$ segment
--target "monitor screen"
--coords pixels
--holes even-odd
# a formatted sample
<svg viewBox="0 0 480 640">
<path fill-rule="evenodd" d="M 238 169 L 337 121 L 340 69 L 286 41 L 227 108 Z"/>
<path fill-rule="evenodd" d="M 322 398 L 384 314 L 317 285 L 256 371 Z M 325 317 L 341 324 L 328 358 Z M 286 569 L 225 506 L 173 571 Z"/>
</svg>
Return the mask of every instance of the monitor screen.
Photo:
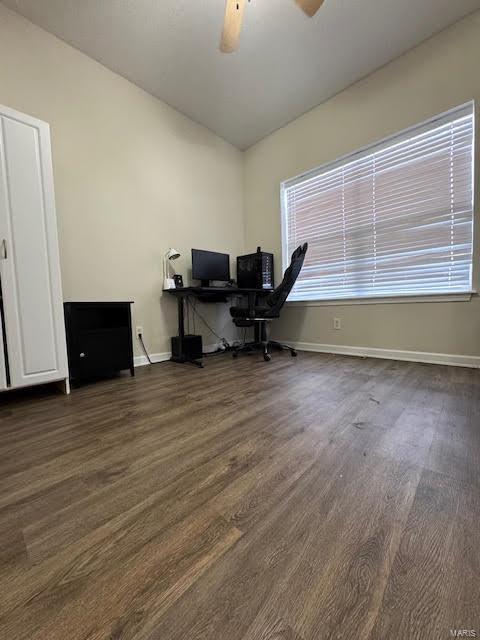
<svg viewBox="0 0 480 640">
<path fill-rule="evenodd" d="M 196 249 L 192 249 L 192 278 L 200 280 L 212 280 L 225 282 L 230 279 L 230 258 L 228 254 L 224 254 Z"/>
</svg>

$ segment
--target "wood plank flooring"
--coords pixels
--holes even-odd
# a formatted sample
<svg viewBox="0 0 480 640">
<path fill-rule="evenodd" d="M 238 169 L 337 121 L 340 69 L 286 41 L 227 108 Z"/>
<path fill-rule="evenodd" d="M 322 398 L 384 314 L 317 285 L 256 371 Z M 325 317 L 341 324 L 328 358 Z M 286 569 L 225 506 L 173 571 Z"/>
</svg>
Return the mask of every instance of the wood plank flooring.
<svg viewBox="0 0 480 640">
<path fill-rule="evenodd" d="M 227 356 L 208 358 L 204 371 L 167 363 L 137 370 L 135 379 L 126 376 L 82 387 L 66 397 L 47 389 L 0 396 L 0 638 L 7 640 L 318 640 L 340 638 L 371 640 L 433 640 L 452 637 L 450 630 L 480 630 L 480 371 L 407 363 L 302 353 L 297 359 L 277 353 L 270 364 L 255 356 L 232 359 Z"/>
</svg>

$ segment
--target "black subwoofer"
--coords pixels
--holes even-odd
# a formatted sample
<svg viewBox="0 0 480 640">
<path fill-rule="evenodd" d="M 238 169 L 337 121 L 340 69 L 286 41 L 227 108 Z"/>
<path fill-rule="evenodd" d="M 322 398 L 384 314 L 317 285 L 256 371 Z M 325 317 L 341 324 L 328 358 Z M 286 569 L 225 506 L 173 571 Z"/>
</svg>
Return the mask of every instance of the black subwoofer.
<svg viewBox="0 0 480 640">
<path fill-rule="evenodd" d="M 202 336 L 198 335 L 187 335 L 184 336 L 183 343 L 183 354 L 181 348 L 181 342 L 179 336 L 172 337 L 171 341 L 172 355 L 172 360 L 176 361 L 180 361 L 184 360 L 189 361 L 201 359 L 203 354 Z"/>
</svg>

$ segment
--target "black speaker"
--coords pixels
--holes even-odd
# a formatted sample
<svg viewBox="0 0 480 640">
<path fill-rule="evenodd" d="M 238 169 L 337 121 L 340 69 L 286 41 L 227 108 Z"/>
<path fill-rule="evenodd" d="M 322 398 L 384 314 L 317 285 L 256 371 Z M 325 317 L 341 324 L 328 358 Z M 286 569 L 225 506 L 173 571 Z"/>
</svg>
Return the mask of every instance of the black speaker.
<svg viewBox="0 0 480 640">
<path fill-rule="evenodd" d="M 202 335 L 185 335 L 183 342 L 183 353 L 181 353 L 181 345 L 179 337 L 177 336 L 171 338 L 172 358 L 177 359 L 182 358 L 186 360 L 197 360 L 202 358 L 203 354 Z"/>
<path fill-rule="evenodd" d="M 174 278 L 175 288 L 183 288 L 183 276 L 180 274 L 176 274 L 172 277 Z"/>
</svg>

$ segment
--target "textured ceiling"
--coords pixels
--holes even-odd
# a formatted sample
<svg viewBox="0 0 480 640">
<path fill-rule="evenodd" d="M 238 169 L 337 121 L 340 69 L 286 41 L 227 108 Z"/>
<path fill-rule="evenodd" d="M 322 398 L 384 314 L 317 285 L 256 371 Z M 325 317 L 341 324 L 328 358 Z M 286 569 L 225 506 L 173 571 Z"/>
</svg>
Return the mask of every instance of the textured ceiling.
<svg viewBox="0 0 480 640">
<path fill-rule="evenodd" d="M 246 9 L 245 23 L 239 51 L 233 54 L 221 54 L 218 49 L 225 5 L 224 0 L 3 0 L 3 3 L 202 124 L 242 149 L 247 147 L 457 20 L 480 7 L 480 0 L 327 0 L 314 19 L 308 19 L 292 0 L 252 0 Z"/>
</svg>

